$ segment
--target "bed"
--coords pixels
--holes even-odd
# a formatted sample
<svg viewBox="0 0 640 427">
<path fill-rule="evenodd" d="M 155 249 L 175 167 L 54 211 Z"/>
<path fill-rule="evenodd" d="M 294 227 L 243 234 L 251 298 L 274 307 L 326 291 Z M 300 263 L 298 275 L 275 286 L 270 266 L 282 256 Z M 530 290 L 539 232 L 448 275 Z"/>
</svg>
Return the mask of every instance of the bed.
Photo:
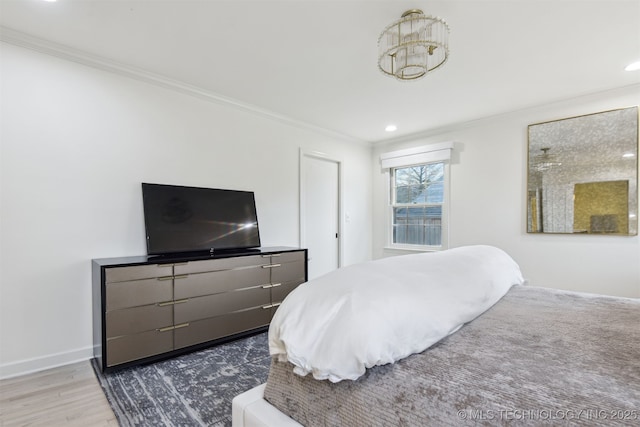
<svg viewBox="0 0 640 427">
<path fill-rule="evenodd" d="M 365 367 L 364 372 L 355 379 L 348 379 L 353 372 L 360 373 L 360 367 L 343 372 L 326 372 L 321 361 L 301 361 L 296 349 L 293 355 L 279 353 L 278 333 L 270 334 L 270 346 L 274 355 L 267 383 L 237 397 L 233 403 L 233 426 L 238 427 L 269 426 L 390 426 L 540 424 L 593 425 L 637 425 L 640 419 L 640 300 L 592 295 L 541 288 L 523 285 L 519 271 L 502 252 L 485 246 L 462 250 L 463 255 L 482 253 L 499 254 L 501 260 L 506 262 L 508 273 L 498 277 L 493 273 L 502 267 L 480 256 L 470 260 L 467 255 L 454 273 L 468 282 L 470 276 L 489 282 L 489 289 L 500 288 L 499 292 L 487 301 L 480 314 L 458 327 L 455 323 L 446 325 L 443 337 L 422 350 L 388 363 L 375 355 L 382 362 Z M 459 292 L 451 282 L 446 286 Z M 364 270 L 372 272 L 372 265 L 367 265 Z M 441 259 L 428 258 L 441 265 Z M 276 330 L 282 326 L 281 321 L 275 324 Z M 438 304 L 448 307 L 446 300 Z M 362 360 L 364 366 L 372 361 Z M 291 337 L 284 331 L 285 340 Z"/>
</svg>

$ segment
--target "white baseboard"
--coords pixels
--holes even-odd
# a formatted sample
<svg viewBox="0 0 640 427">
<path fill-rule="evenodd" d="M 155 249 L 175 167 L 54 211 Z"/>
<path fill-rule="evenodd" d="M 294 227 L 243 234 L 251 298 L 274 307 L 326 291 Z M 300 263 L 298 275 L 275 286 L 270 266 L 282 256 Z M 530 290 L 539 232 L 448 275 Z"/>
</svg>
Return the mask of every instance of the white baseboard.
<svg viewBox="0 0 640 427">
<path fill-rule="evenodd" d="M 35 358 L 27 359 L 0 365 L 0 379 L 5 379 L 24 375 L 49 369 L 74 363 L 87 360 L 93 358 L 93 345 L 87 347 L 66 352 L 58 353 Z"/>
</svg>

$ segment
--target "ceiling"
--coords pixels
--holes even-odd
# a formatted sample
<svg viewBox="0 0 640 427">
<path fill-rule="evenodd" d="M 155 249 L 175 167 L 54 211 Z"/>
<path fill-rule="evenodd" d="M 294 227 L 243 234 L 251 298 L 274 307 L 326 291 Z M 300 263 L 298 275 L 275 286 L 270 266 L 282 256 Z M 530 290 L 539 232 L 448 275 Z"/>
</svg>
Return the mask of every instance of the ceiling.
<svg viewBox="0 0 640 427">
<path fill-rule="evenodd" d="M 0 0 L 0 24 L 5 30 L 43 40 L 114 63 L 187 85 L 226 102 L 330 133 L 344 139 L 372 143 L 418 135 L 442 127 L 564 99 L 640 83 L 640 71 L 624 72 L 624 66 L 640 59 L 640 0 L 510 0 L 386 1 L 324 0 L 255 1 L 231 0 L 190 1 L 62 0 L 52 3 L 41 0 Z M 446 64 L 422 79 L 403 83 L 381 73 L 376 66 L 378 36 L 384 27 L 414 7 L 446 20 L 450 27 L 450 57 Z M 393 122 L 399 129 L 393 133 L 385 132 L 384 127 Z"/>
</svg>

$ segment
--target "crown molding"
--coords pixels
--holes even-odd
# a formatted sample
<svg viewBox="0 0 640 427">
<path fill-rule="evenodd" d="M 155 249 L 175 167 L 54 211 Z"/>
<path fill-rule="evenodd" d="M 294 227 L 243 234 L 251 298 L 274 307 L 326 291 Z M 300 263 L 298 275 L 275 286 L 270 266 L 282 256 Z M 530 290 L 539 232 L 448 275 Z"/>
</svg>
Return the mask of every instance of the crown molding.
<svg viewBox="0 0 640 427">
<path fill-rule="evenodd" d="M 627 95 L 634 93 L 640 95 L 640 84 L 634 82 L 634 84 L 617 87 L 575 96 L 570 98 L 553 100 L 545 103 L 526 106 L 522 108 L 492 115 L 482 117 L 462 122 L 453 123 L 449 125 L 441 126 L 397 137 L 374 141 L 370 143 L 372 147 L 376 148 L 399 143 L 416 141 L 456 131 L 479 126 L 493 122 L 497 120 L 506 120 L 528 112 L 545 111 L 550 108 L 574 104 L 577 102 L 581 102 L 585 103 L 607 97 Z"/>
<path fill-rule="evenodd" d="M 287 116 L 210 91 L 193 85 L 99 56 L 64 45 L 30 35 L 4 26 L 0 26 L 0 41 L 39 52 L 94 68 L 130 78 L 195 97 L 227 107 L 232 108 L 301 129 L 325 135 L 335 139 L 370 147 L 369 143 L 354 137 Z"/>
</svg>

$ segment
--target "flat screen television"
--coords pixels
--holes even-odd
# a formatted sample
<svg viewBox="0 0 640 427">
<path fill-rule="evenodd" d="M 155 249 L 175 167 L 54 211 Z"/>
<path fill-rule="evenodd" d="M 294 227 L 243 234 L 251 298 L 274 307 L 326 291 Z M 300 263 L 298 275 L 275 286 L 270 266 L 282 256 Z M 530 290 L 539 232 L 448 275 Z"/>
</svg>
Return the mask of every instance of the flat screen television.
<svg viewBox="0 0 640 427">
<path fill-rule="evenodd" d="M 148 255 L 158 255 L 202 251 L 216 252 L 260 247 L 260 240 L 254 193 L 247 191 L 243 191 L 142 183 L 143 202 L 147 249 Z"/>
</svg>

